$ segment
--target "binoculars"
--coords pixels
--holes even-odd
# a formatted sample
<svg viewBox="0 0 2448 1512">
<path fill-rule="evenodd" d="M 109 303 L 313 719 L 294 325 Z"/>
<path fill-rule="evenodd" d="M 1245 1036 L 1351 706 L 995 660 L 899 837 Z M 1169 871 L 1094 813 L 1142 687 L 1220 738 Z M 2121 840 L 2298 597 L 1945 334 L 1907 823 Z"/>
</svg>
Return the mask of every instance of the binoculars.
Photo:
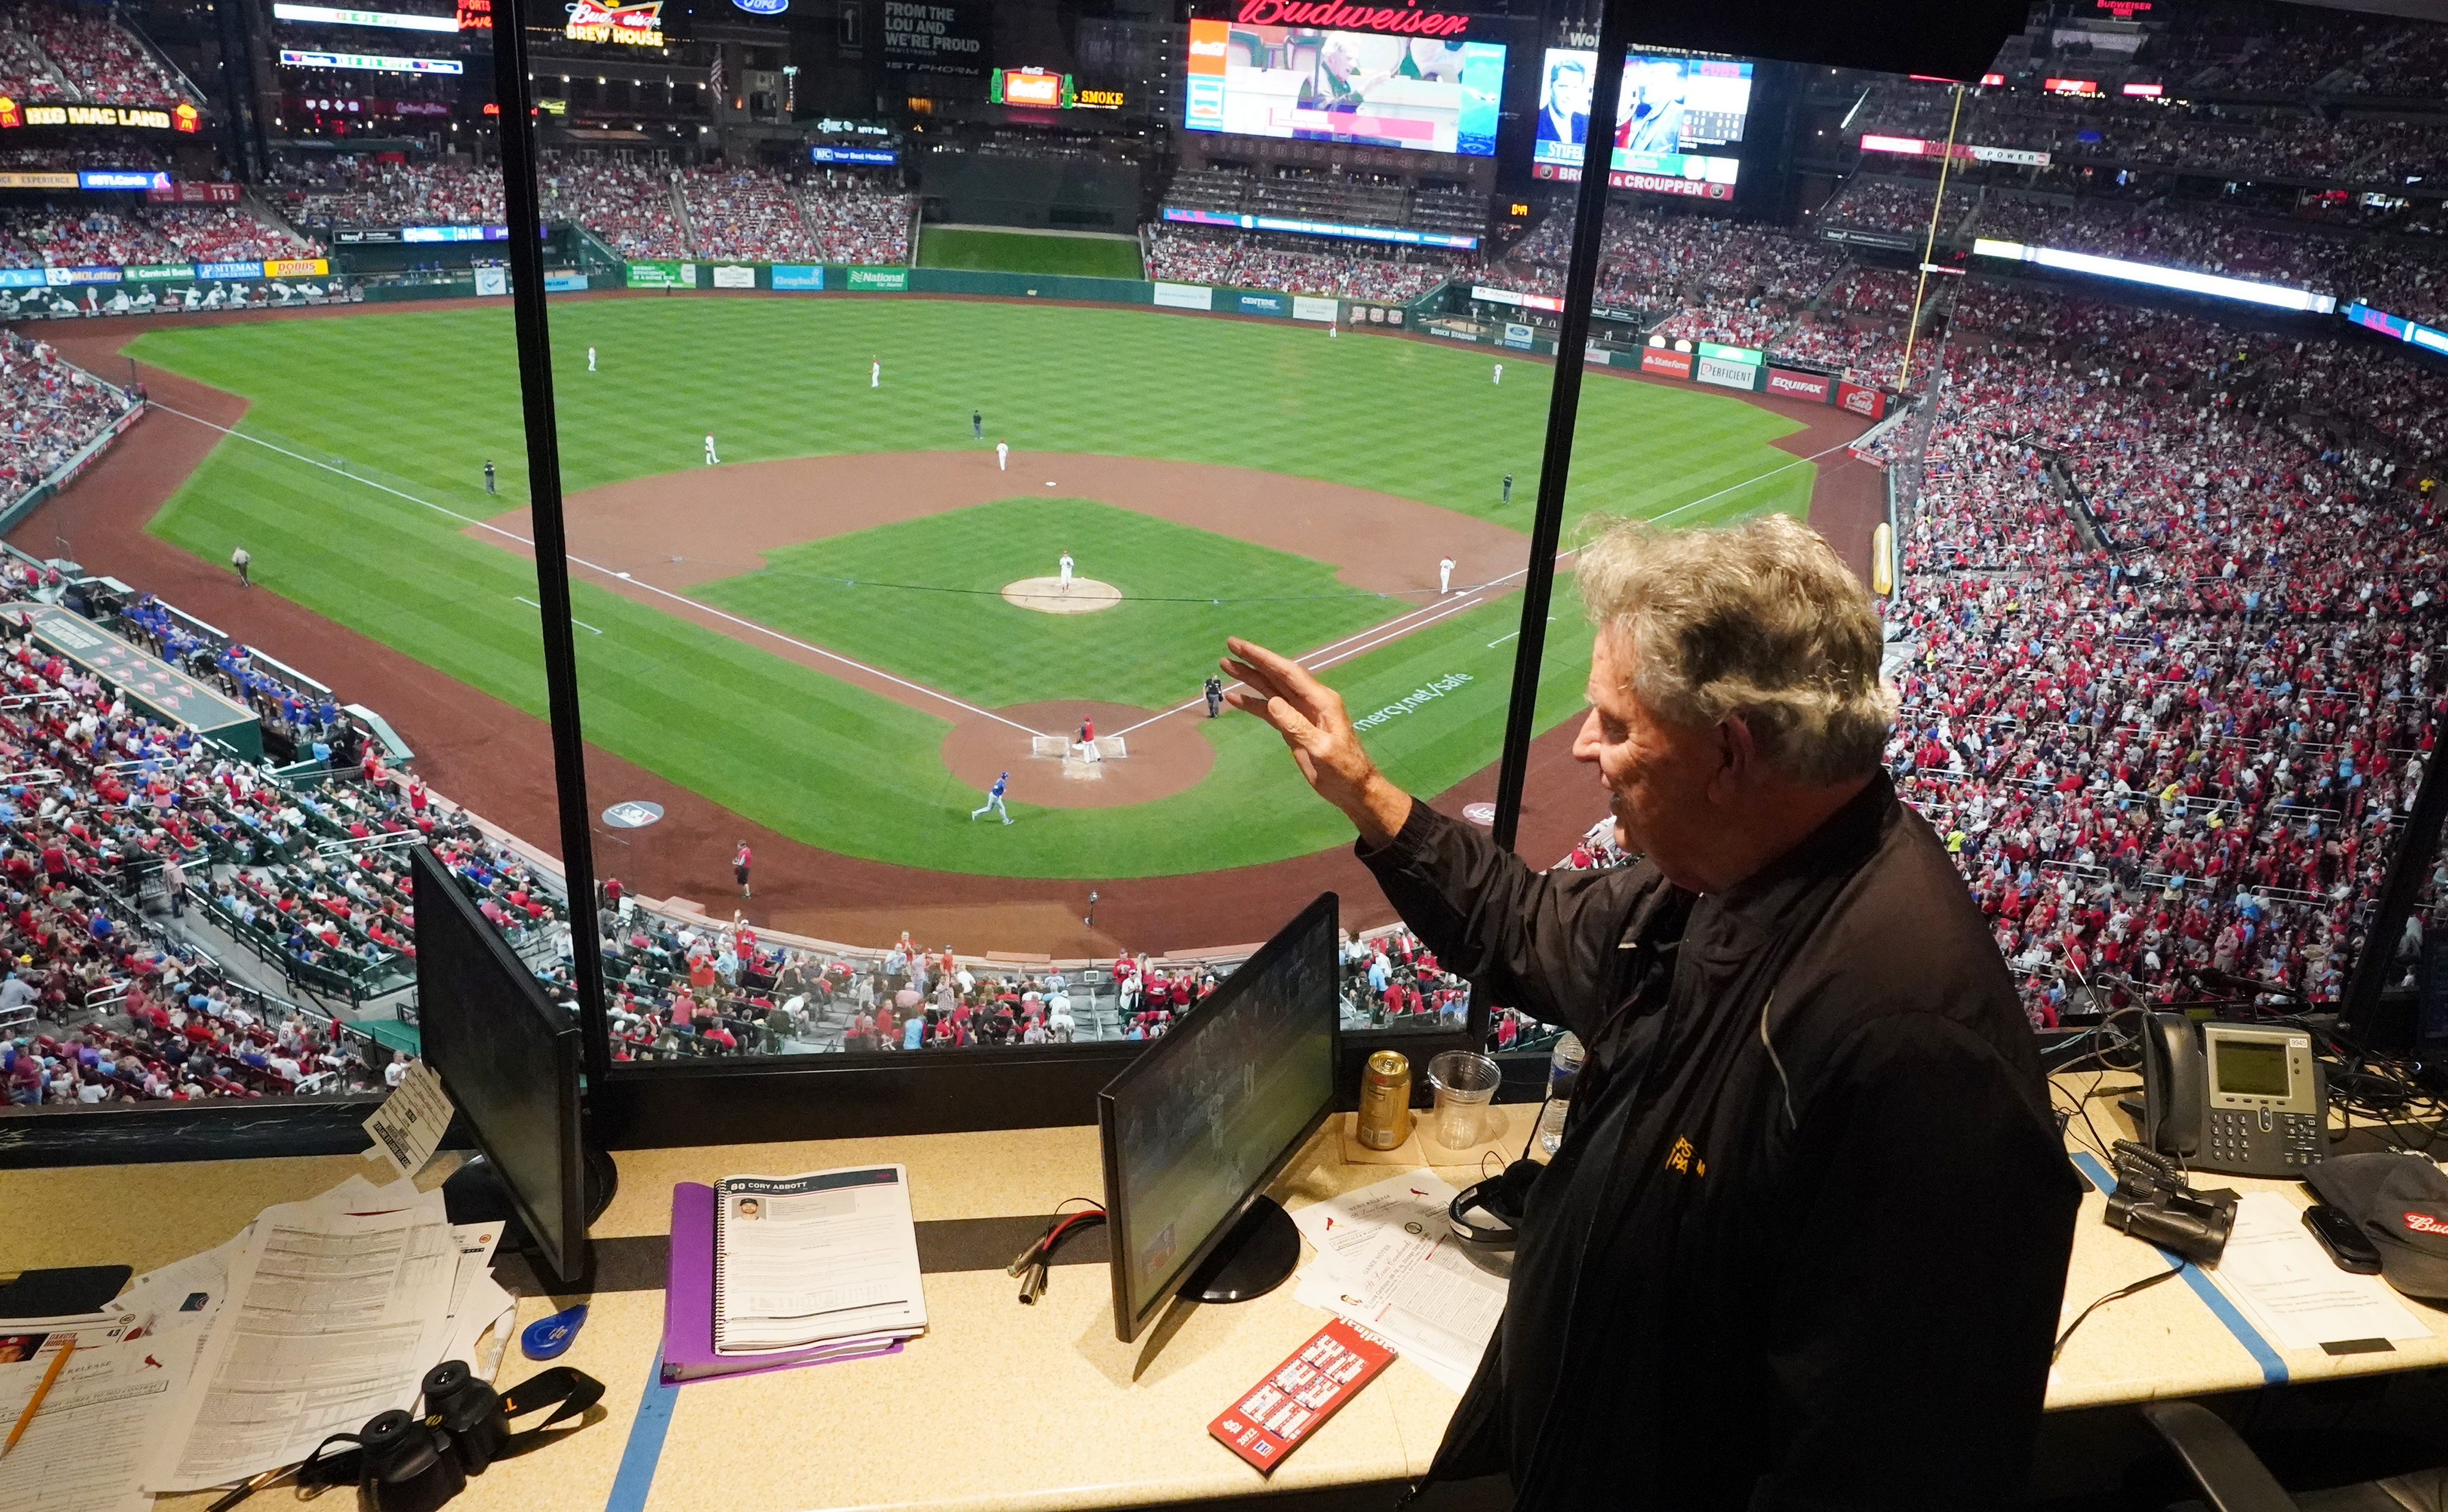
<svg viewBox="0 0 2448 1512">
<path fill-rule="evenodd" d="M 482 1474 L 508 1445 L 510 1433 L 504 1399 L 492 1387 L 474 1377 L 466 1363 L 449 1360 L 427 1372 L 421 1386 L 425 1410 L 421 1417 L 395 1408 L 375 1416 L 356 1435 L 335 1434 L 322 1447 L 352 1441 L 356 1447 L 325 1458 L 320 1447 L 300 1477 L 301 1483 L 331 1485 L 354 1483 L 364 1488 L 375 1512 L 433 1512 L 465 1488 L 469 1476 Z"/>
</svg>

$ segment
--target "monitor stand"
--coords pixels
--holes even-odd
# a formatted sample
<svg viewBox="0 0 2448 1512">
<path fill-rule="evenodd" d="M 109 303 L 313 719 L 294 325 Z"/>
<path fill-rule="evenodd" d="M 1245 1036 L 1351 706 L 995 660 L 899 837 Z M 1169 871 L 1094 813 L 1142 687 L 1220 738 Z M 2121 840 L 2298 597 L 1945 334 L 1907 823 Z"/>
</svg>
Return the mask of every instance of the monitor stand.
<svg viewBox="0 0 2448 1512">
<path fill-rule="evenodd" d="M 1211 1303 L 1229 1303 L 1249 1300 L 1269 1292 L 1288 1279 L 1297 1266 L 1300 1251 L 1299 1232 L 1286 1210 L 1272 1198 L 1261 1196 L 1181 1286 L 1177 1294 L 1184 1299 Z"/>
<path fill-rule="evenodd" d="M 454 1224 L 497 1222 L 505 1225 L 500 1249 L 532 1249 L 532 1241 L 519 1218 L 503 1178 L 482 1153 L 474 1153 L 442 1184 L 448 1219 Z M 618 1170 L 607 1152 L 589 1145 L 582 1148 L 582 1177 L 589 1225 L 602 1214 L 618 1190 Z"/>
</svg>

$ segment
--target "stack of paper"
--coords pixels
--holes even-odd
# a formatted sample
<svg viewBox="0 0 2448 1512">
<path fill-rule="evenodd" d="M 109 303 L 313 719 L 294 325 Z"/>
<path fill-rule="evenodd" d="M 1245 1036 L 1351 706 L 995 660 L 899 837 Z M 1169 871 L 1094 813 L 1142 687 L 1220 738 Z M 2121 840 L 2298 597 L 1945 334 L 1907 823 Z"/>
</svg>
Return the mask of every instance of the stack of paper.
<svg viewBox="0 0 2448 1512">
<path fill-rule="evenodd" d="M 733 1355 L 717 1353 L 714 1330 L 716 1189 L 706 1184 L 682 1182 L 674 1189 L 660 1374 L 667 1385 L 897 1353 L 903 1347 L 899 1336 L 830 1340 L 800 1349 Z"/>
<path fill-rule="evenodd" d="M 1294 1221 L 1317 1251 L 1317 1260 L 1302 1273 L 1295 1299 L 1340 1315 L 1392 1342 L 1402 1354 L 1458 1393 L 1468 1385 L 1501 1316 L 1509 1286 L 1505 1276 L 1487 1271 L 1452 1232 L 1447 1210 L 1457 1192 L 1424 1168 L 1293 1212 Z"/>
<path fill-rule="evenodd" d="M 449 1226 L 438 1193 L 421 1194 L 406 1179 L 382 1188 L 355 1176 L 317 1199 L 270 1208 L 225 1244 L 134 1278 L 108 1310 L 86 1316 L 11 1320 L 0 1325 L 0 1425 L 13 1423 L 59 1351 L 72 1338 L 76 1347 L 0 1475 L 0 1512 L 144 1512 L 150 1492 L 211 1486 L 301 1459 L 329 1432 L 354 1430 L 381 1409 L 411 1406 L 424 1371 L 448 1357 L 471 1361 L 488 1379 L 500 1356 L 480 1360 L 478 1339 L 513 1303 L 488 1273 L 498 1225 Z"/>
<path fill-rule="evenodd" d="M 2339 1269 L 2303 1223 L 2301 1210 L 2278 1193 L 2247 1193 L 2239 1203 L 2228 1242 L 2211 1274 L 2216 1286 L 2243 1310 L 2263 1335 L 2286 1349 L 2312 1349 L 2327 1345 L 2429 1338 L 2432 1330 L 2404 1306 L 2378 1275 L 2354 1274 Z"/>
<path fill-rule="evenodd" d="M 488 1273 L 498 1225 L 449 1225 L 439 1192 L 421 1193 L 406 1178 L 382 1187 L 355 1176 L 318 1198 L 266 1208 L 244 1232 L 221 1247 L 137 1278 L 122 1299 L 138 1317 L 139 1337 L 188 1357 L 191 1371 L 143 1477 L 146 1488 L 160 1493 L 217 1485 L 303 1459 L 327 1434 L 354 1431 L 382 1410 L 412 1407 L 424 1371 L 447 1358 L 467 1360 L 489 1376 L 475 1349 L 487 1329 L 510 1311 L 512 1301 Z"/>
<path fill-rule="evenodd" d="M 0 1329 L 0 1426 L 15 1423 L 60 1351 L 73 1339 L 73 1351 L 0 1473 L 0 1512 L 46 1512 L 66 1507 L 88 1512 L 140 1512 L 150 1504 L 142 1488 L 146 1458 L 182 1399 L 193 1353 L 168 1338 L 138 1337 L 135 1312 L 116 1308 L 99 1314 L 8 1320 Z"/>
</svg>

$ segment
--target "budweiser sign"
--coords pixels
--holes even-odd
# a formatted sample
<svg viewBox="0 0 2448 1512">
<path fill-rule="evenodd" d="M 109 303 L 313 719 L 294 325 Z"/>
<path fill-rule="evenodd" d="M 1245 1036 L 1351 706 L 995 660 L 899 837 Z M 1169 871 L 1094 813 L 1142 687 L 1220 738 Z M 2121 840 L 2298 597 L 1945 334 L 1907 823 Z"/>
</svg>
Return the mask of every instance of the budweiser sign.
<svg viewBox="0 0 2448 1512">
<path fill-rule="evenodd" d="M 1440 37 L 1460 36 L 1469 26 L 1470 16 L 1422 10 L 1413 3 L 1398 9 L 1345 4 L 1338 0 L 1245 0 L 1234 19 L 1243 25 L 1279 25 Z"/>
<path fill-rule="evenodd" d="M 2412 1232 L 2439 1235 L 2448 1235 L 2448 1222 L 2426 1213 L 2408 1211 L 2403 1214 L 2404 1224 Z"/>
</svg>

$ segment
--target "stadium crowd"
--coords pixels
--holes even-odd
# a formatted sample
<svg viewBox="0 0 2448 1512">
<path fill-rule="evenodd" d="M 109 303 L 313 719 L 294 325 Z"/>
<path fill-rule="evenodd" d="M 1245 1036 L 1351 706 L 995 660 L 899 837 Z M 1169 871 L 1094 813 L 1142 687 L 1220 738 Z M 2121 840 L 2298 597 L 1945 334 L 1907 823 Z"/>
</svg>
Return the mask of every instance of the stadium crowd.
<svg viewBox="0 0 2448 1512">
<path fill-rule="evenodd" d="M 47 205 L 40 208 L 12 207 L 0 211 L 0 266 L 28 267 L 115 266 L 314 257 L 321 247 L 269 224 L 238 206 L 147 206 L 124 211 Z"/>
<path fill-rule="evenodd" d="M 56 470 L 125 413 L 134 401 L 62 360 L 48 344 L 0 331 L 0 482 L 9 500 L 17 499 Z"/>
<path fill-rule="evenodd" d="M 89 103 L 167 107 L 187 102 L 185 90 L 150 50 L 114 22 L 110 10 L 66 0 L 22 0 L 13 10 L 5 67 L 34 84 L 45 77 L 38 64 L 48 62 L 50 73 L 67 86 L 65 97 L 56 86 L 29 93 L 27 99 L 67 98 Z M 27 41 L 38 45 L 39 55 L 28 56 Z"/>
<path fill-rule="evenodd" d="M 1887 754 L 1902 789 L 1945 835 L 2023 985 L 2033 1019 L 2174 995 L 2183 970 L 2207 966 L 2324 1002 L 2336 998 L 2359 925 L 2448 711 L 2435 648 L 2443 639 L 2441 521 L 2408 433 L 2438 434 L 2440 398 L 2368 345 L 2276 336 L 2169 313 L 1991 289 L 1958 305 L 1947 341 L 1922 507 L 1907 531 L 1895 633 L 1904 711 Z M 2371 387 L 2422 390 L 2388 436 L 2323 387 L 2352 369 Z"/>
<path fill-rule="evenodd" d="M 1272 235 L 1229 235 L 1152 224 L 1144 232 L 1149 278 L 1165 281 L 1268 289 L 1360 300 L 1401 302 L 1419 297 L 1448 279 L 1471 278 L 1470 260 L 1452 255 L 1406 248 L 1388 256 L 1359 250 L 1348 243 Z"/>
</svg>

